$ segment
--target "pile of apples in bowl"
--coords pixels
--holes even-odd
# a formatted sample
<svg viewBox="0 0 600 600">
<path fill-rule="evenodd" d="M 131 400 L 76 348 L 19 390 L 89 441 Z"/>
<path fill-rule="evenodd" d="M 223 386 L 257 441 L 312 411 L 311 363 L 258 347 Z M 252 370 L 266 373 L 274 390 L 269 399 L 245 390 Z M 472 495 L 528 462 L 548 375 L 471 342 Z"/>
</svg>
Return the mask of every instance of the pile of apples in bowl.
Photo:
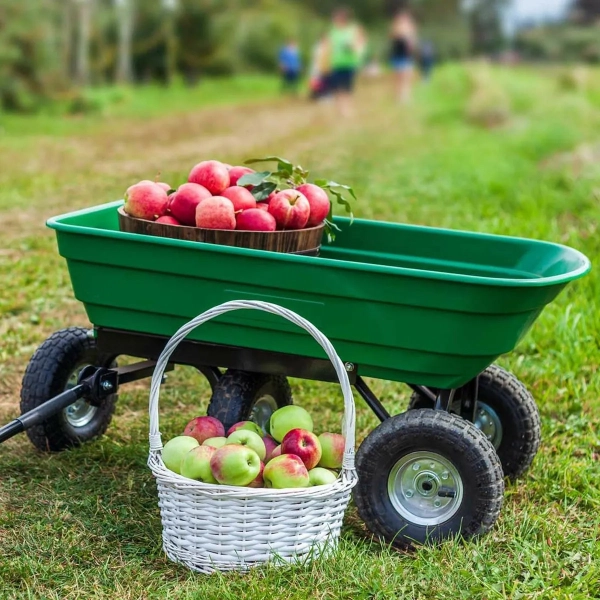
<svg viewBox="0 0 600 600">
<path fill-rule="evenodd" d="M 313 431 L 313 421 L 309 413 L 299 406 L 292 405 L 280 408 L 272 414 L 269 425 L 270 435 L 265 433 L 258 425 L 250 421 L 245 421 L 235 424 L 226 432 L 222 423 L 214 417 L 204 416 L 196 418 L 189 422 L 181 436 L 177 436 L 166 443 L 162 452 L 162 459 L 168 469 L 184 477 L 205 483 L 255 488 L 272 488 L 276 489 L 301 488 L 331 484 L 336 481 L 343 459 L 345 440 L 341 434 L 325 432 L 317 436 Z"/>
<path fill-rule="evenodd" d="M 174 189 L 167 183 L 144 180 L 129 187 L 126 192 L 124 210 L 126 214 L 132 217 L 165 225 L 193 227 L 200 229 L 273 232 L 305 229 L 323 226 L 330 239 L 336 228 L 332 220 L 332 206 L 328 192 L 352 215 L 350 204 L 345 195 L 355 196 L 351 187 L 322 179 L 308 182 L 309 172 L 283 158 L 271 157 L 247 160 L 244 164 L 275 163 L 277 168 L 258 172 L 247 166 L 232 166 L 216 160 L 206 160 L 195 165 L 190 171 L 187 182 Z"/>
</svg>

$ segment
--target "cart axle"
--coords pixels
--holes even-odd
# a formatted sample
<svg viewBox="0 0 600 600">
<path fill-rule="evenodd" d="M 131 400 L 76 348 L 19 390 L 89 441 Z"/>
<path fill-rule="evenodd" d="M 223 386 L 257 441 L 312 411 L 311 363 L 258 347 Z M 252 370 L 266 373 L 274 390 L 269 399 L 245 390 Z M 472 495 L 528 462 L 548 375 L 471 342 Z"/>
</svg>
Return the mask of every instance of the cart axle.
<svg viewBox="0 0 600 600">
<path fill-rule="evenodd" d="M 4 426 L 0 428 L 0 444 L 18 434 L 32 427 L 39 425 L 84 397 L 92 406 L 99 406 L 105 398 L 117 392 L 119 385 L 150 377 L 154 370 L 156 362 L 148 360 L 134 364 L 113 369 L 99 368 L 89 365 L 80 372 L 77 385 L 48 400 Z M 164 371 L 171 371 L 175 367 L 170 363 Z"/>
<path fill-rule="evenodd" d="M 87 379 L 84 382 L 62 393 L 9 423 L 0 429 L 0 444 L 25 430 L 42 423 L 47 419 L 90 393 L 91 387 Z"/>
</svg>

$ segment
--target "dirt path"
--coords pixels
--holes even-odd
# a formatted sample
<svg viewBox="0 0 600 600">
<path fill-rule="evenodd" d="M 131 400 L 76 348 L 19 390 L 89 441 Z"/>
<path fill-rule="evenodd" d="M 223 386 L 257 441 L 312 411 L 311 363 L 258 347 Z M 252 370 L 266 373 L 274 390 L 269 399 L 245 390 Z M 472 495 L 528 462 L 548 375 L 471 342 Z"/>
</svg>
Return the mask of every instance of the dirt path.
<svg viewBox="0 0 600 600">
<path fill-rule="evenodd" d="M 159 172 L 169 181 L 182 181 L 190 167 L 200 160 L 211 158 L 234 161 L 256 154 L 277 152 L 291 157 L 306 156 L 314 144 L 322 145 L 339 140 L 344 131 L 360 128 L 364 122 L 360 112 L 352 123 L 338 123 L 333 106 L 319 106 L 302 101 L 294 102 L 277 101 L 258 105 L 203 109 L 193 113 L 166 116 L 144 121 L 108 121 L 104 127 L 93 134 L 58 138 L 43 137 L 24 147 L 0 146 L 0 163 L 12 166 L 0 174 L 0 186 L 24 190 L 28 197 L 18 191 L 0 206 L 0 242 L 3 248 L 8 240 L 32 234 L 51 215 L 117 198 L 125 186 L 142 178 L 152 178 Z M 363 100 L 360 111 L 368 109 Z"/>
<path fill-rule="evenodd" d="M 67 325 L 83 324 L 87 321 L 81 305 L 74 300 L 64 262 L 57 253 L 53 233 L 43 224 L 51 216 L 120 198 L 127 185 L 162 172 L 161 178 L 175 185 L 184 181 L 191 166 L 200 160 L 215 158 L 235 163 L 254 155 L 278 154 L 318 170 L 320 175 L 338 177 L 339 167 L 361 152 L 365 144 L 382 143 L 381 136 L 389 132 L 389 113 L 376 109 L 385 93 L 381 87 L 362 91 L 355 117 L 347 122 L 338 120 L 334 105 L 316 105 L 305 102 L 278 101 L 260 104 L 202 109 L 192 113 L 165 116 L 144 121 L 107 120 L 102 128 L 93 133 L 64 137 L 38 137 L 0 145 L 0 164 L 11 166 L 0 170 L 0 277 L 5 283 L 0 302 L 0 421 L 16 414 L 21 377 L 31 353 L 48 334 Z"/>
</svg>

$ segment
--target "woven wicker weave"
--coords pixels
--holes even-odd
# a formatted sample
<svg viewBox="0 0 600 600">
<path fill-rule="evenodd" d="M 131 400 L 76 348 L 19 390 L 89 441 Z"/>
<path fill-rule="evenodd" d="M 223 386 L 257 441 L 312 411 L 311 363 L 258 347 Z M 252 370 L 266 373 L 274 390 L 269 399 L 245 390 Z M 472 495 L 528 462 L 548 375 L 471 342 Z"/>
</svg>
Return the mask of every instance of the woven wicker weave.
<svg viewBox="0 0 600 600">
<path fill-rule="evenodd" d="M 293 312 L 273 304 L 257 301 L 231 301 L 206 311 L 185 325 L 169 340 L 159 359 L 152 378 L 149 409 L 150 413 L 150 452 L 148 464 L 156 478 L 163 529 L 163 548 L 170 559 L 202 573 L 230 570 L 244 570 L 275 558 L 288 562 L 312 559 L 334 548 L 339 537 L 344 513 L 357 480 L 354 464 L 355 410 L 352 392 L 345 367 L 327 338 L 310 323 Z M 224 313 L 239 309 L 257 309 L 281 316 L 309 332 L 323 348 L 331 361 L 339 378 L 344 398 L 344 418 L 342 422 L 342 432 L 346 440 L 343 468 L 337 481 L 328 485 L 297 489 L 260 489 L 206 484 L 185 478 L 167 469 L 161 458 L 162 445 L 159 430 L 158 406 L 161 380 L 171 355 L 181 341 L 197 326 Z"/>
</svg>

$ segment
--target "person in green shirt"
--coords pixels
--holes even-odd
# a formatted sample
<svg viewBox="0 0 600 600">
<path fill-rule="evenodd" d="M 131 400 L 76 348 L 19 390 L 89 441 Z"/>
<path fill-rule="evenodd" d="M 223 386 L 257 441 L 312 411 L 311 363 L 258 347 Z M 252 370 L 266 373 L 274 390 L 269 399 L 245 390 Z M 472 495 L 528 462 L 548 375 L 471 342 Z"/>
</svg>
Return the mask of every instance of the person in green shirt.
<svg viewBox="0 0 600 600">
<path fill-rule="evenodd" d="M 352 112 L 352 95 L 356 73 L 362 62 L 366 45 L 366 36 L 361 26 L 352 19 L 352 14 L 348 8 L 339 8 L 334 12 L 332 26 L 327 37 L 328 53 L 331 72 L 329 83 L 331 92 L 335 94 L 340 112 L 345 117 L 350 116 Z"/>
</svg>

